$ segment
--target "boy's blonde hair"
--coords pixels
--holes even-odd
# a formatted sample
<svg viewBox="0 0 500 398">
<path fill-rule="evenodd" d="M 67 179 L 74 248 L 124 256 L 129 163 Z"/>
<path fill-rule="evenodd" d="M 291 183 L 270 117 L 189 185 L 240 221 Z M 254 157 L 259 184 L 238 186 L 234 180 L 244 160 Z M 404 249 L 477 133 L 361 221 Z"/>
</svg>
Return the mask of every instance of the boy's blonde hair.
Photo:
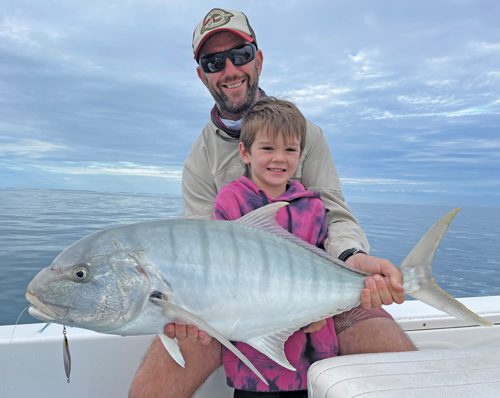
<svg viewBox="0 0 500 398">
<path fill-rule="evenodd" d="M 258 131 L 264 131 L 270 138 L 275 139 L 281 135 L 286 143 L 295 138 L 299 138 L 300 144 L 300 152 L 302 153 L 305 144 L 306 124 L 306 120 L 300 111 L 292 102 L 271 97 L 265 97 L 254 104 L 243 118 L 241 128 L 240 139 L 245 149 L 249 152 Z"/>
</svg>

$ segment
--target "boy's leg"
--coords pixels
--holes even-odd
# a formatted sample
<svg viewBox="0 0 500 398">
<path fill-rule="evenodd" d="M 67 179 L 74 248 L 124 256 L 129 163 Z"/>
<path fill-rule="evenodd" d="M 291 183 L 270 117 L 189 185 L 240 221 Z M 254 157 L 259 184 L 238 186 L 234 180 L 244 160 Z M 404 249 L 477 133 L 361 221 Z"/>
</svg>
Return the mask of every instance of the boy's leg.
<svg viewBox="0 0 500 398">
<path fill-rule="evenodd" d="M 335 316 L 334 321 L 336 331 L 339 342 L 340 355 L 344 355 L 364 353 L 413 351 L 417 349 L 412 342 L 388 313 L 382 309 L 365 310 L 361 307 L 355 307 L 354 309 Z"/>
<path fill-rule="evenodd" d="M 221 365 L 221 351 L 220 344 L 214 338 L 208 346 L 200 344 L 181 344 L 181 350 L 186 362 L 185 369 L 179 366 L 166 351 L 160 340 L 157 336 L 149 349 L 132 382 L 129 393 L 129 398 L 190 398 L 213 371 Z"/>
</svg>

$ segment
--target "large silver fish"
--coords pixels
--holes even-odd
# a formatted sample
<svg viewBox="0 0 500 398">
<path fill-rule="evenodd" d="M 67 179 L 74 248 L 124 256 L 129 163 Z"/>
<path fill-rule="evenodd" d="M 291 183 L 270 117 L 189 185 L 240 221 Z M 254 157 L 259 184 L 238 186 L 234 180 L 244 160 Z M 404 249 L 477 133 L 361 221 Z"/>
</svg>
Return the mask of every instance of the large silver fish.
<svg viewBox="0 0 500 398">
<path fill-rule="evenodd" d="M 42 320 L 89 329 L 108 334 L 128 335 L 159 334 L 166 348 L 175 360 L 183 366 L 184 362 L 176 341 L 162 334 L 164 325 L 172 321 L 197 325 L 234 352 L 265 382 L 262 376 L 229 340 L 245 342 L 286 368 L 293 369 L 283 351 L 284 342 L 293 332 L 306 325 L 357 306 L 366 275 L 348 268 L 345 264 L 284 230 L 275 222 L 275 213 L 284 203 L 275 203 L 259 209 L 234 222 L 191 219 L 176 219 L 144 222 L 112 228 L 91 234 L 67 248 L 32 280 L 27 289 L 26 297 L 32 304 L 29 311 L 31 315 Z M 431 265 L 434 254 L 451 221 L 457 213 L 457 209 L 447 214 L 427 232 L 401 265 L 406 293 L 452 315 L 483 325 L 492 325 L 440 289 L 432 276 Z"/>
</svg>

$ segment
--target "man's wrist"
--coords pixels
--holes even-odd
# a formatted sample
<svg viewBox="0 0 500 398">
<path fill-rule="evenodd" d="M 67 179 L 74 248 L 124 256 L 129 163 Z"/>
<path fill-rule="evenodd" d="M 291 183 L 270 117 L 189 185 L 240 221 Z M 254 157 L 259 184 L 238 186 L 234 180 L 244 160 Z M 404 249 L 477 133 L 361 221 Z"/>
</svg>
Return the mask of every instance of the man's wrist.
<svg viewBox="0 0 500 398">
<path fill-rule="evenodd" d="M 345 262 L 352 256 L 359 253 L 366 254 L 368 254 L 366 252 L 360 249 L 356 248 L 352 248 L 344 251 L 339 255 L 338 259 L 344 262 Z"/>
</svg>

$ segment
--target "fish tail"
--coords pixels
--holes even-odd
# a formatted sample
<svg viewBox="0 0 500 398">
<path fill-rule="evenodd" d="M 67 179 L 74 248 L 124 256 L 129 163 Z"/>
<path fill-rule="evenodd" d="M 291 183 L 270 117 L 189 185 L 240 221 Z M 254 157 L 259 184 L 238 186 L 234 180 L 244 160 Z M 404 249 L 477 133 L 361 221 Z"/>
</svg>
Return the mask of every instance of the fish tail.
<svg viewBox="0 0 500 398">
<path fill-rule="evenodd" d="M 432 263 L 435 253 L 451 222 L 460 210 L 460 208 L 456 208 L 445 215 L 438 222 L 432 226 L 403 261 L 400 267 L 403 274 L 405 292 L 413 297 L 453 316 L 484 326 L 492 326 L 492 323 L 476 314 L 446 292 L 438 285 L 432 273 Z"/>
</svg>

